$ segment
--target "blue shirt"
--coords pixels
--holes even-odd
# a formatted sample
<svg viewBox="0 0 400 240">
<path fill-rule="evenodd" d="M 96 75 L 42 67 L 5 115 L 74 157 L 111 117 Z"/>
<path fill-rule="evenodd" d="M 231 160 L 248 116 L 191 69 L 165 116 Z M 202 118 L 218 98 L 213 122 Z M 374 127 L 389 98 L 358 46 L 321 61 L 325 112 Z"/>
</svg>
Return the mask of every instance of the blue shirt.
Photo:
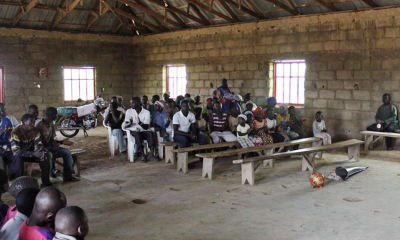
<svg viewBox="0 0 400 240">
<path fill-rule="evenodd" d="M 228 105 L 224 104 L 222 104 L 222 106 L 221 111 L 229 115 L 230 115 L 231 110 Z M 235 102 L 232 102 L 233 105 L 236 106 L 239 111 L 240 113 L 241 111 L 241 109 L 239 104 Z"/>
<path fill-rule="evenodd" d="M 229 87 L 226 88 L 228 89 L 223 89 L 223 87 L 221 86 L 216 89 L 219 91 L 220 91 L 222 97 L 227 93 L 231 93 Z"/>
<path fill-rule="evenodd" d="M 1 120 L 0 128 L 4 128 L 2 127 L 9 128 L 13 128 L 13 126 L 11 122 L 7 117 L 3 117 Z M 7 136 L 6 132 L 5 132 L 0 135 L 0 144 L 1 146 L 6 145 L 10 144 L 9 143 L 9 138 Z"/>
<path fill-rule="evenodd" d="M 163 108 L 162 112 L 155 111 L 153 115 L 153 119 L 152 123 L 155 125 L 159 126 L 161 129 L 165 131 L 166 130 L 165 125 L 168 121 L 168 116 L 165 109 Z"/>
</svg>

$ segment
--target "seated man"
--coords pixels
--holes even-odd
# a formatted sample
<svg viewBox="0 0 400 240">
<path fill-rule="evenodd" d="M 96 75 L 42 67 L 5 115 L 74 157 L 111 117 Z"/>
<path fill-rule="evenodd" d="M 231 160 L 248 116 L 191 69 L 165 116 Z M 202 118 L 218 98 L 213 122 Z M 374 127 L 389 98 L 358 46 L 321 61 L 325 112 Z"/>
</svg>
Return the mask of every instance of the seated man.
<svg viewBox="0 0 400 240">
<path fill-rule="evenodd" d="M 124 113 L 124 114 L 126 113 L 126 109 L 122 103 L 123 103 L 123 99 L 122 96 L 117 96 L 118 108 L 118 110 Z"/>
<path fill-rule="evenodd" d="M 55 228 L 56 234 L 53 240 L 65 240 L 80 239 L 84 239 L 89 232 L 88 218 L 87 217 L 85 211 L 81 208 L 77 206 L 68 206 L 58 211 L 55 220 Z"/>
<path fill-rule="evenodd" d="M 15 179 L 23 175 L 24 169 L 24 162 L 33 162 L 38 163 L 41 169 L 41 173 L 42 187 L 52 186 L 49 178 L 50 172 L 50 160 L 51 156 L 43 146 L 41 139 L 40 133 L 38 129 L 34 127 L 34 117 L 29 114 L 25 114 L 22 118 L 22 125 L 14 129 L 11 134 L 11 148 L 14 155 L 12 163 L 10 164 L 9 171 L 11 175 L 12 173 Z"/>
<path fill-rule="evenodd" d="M 63 157 L 63 180 L 66 182 L 76 181 L 80 181 L 80 179 L 75 177 L 72 175 L 73 159 L 71 153 L 69 149 L 62 148 L 58 145 L 62 144 L 70 146 L 74 144 L 66 139 L 62 141 L 56 141 L 55 138 L 56 136 L 54 122 L 57 117 L 57 109 L 53 107 L 48 107 L 46 110 L 45 116 L 36 126 L 40 134 L 42 142 L 44 146 L 48 151 L 52 153 L 52 159 L 53 163 L 52 176 L 57 177 L 55 171 L 54 173 L 55 167 L 55 159 L 59 157 Z"/>
<path fill-rule="evenodd" d="M 28 112 L 26 113 L 33 115 L 35 119 L 35 127 L 36 125 L 36 124 L 42 120 L 42 118 L 38 118 L 39 113 L 39 109 L 38 109 L 37 105 L 33 105 L 35 104 L 31 105 L 28 108 Z"/>
<path fill-rule="evenodd" d="M 124 154 L 126 154 L 126 145 L 123 133 L 121 128 L 125 118 L 125 114 L 117 109 L 119 109 L 117 102 L 112 102 L 109 107 L 110 109 L 109 114 L 105 116 L 105 124 L 106 124 L 111 127 L 112 131 L 112 135 L 116 137 L 119 147 L 119 151 Z"/>
<path fill-rule="evenodd" d="M 36 197 L 40 191 L 38 188 L 26 188 L 21 190 L 16 199 L 17 212 L 15 216 L 8 221 L 0 230 L 0 240 L 18 240 L 19 236 L 19 230 L 24 221 L 29 218 L 33 210 L 34 204 Z"/>
<path fill-rule="evenodd" d="M 13 116 L 11 115 L 7 115 L 6 110 L 5 104 L 4 103 L 0 103 L 0 114 L 1 118 L 5 117 L 9 119 L 11 123 L 13 128 L 14 128 L 20 125 L 20 124 L 17 119 Z"/>
<path fill-rule="evenodd" d="M 168 133 L 166 136 L 166 129 L 169 125 L 170 123 L 168 117 L 167 112 L 165 108 L 165 102 L 163 101 L 156 101 L 154 105 L 155 107 L 155 111 L 153 115 L 151 126 L 155 128 L 156 131 L 160 133 L 160 136 L 165 137 L 166 141 L 168 138 Z"/>
<path fill-rule="evenodd" d="M 210 135 L 214 143 L 218 143 L 222 140 L 219 139 L 222 138 L 226 141 L 229 142 L 236 141 L 237 139 L 235 135 L 230 131 L 229 132 L 229 127 L 227 119 L 227 114 L 222 112 L 221 109 L 221 104 L 215 101 L 214 105 L 214 109 L 212 114 L 210 118 L 209 117 L 209 122 L 211 133 Z"/>
<path fill-rule="evenodd" d="M 390 95 L 386 93 L 385 93 L 382 98 L 383 104 L 379 108 L 377 112 L 375 117 L 376 123 L 373 124 L 368 127 L 367 130 L 372 131 L 391 132 L 395 132 L 396 129 L 398 129 L 397 110 L 396 106 L 394 104 L 390 103 Z M 385 141 L 386 139 L 387 150 L 393 150 L 392 145 L 392 138 L 386 136 Z"/>
<path fill-rule="evenodd" d="M 9 209 L 8 205 L 4 204 L 1 198 L 3 193 L 5 193 L 8 191 L 9 187 L 9 183 L 7 174 L 5 170 L 1 169 L 0 170 L 0 226 L 2 225 L 7 215 L 8 209 Z"/>
<path fill-rule="evenodd" d="M 34 206 L 33 210 L 29 219 L 23 222 L 20 228 L 19 233 L 19 240 L 50 240 L 54 238 L 55 232 L 48 226 L 53 226 L 55 218 L 58 211 L 66 206 L 66 198 L 64 194 L 56 188 L 52 187 L 47 187 L 39 192 L 35 200 Z"/>
<path fill-rule="evenodd" d="M 135 142 L 139 149 L 142 155 L 142 159 L 141 162 L 146 162 L 147 158 L 144 149 L 143 140 L 147 140 L 147 142 L 151 150 L 151 160 L 156 161 L 160 160 L 154 155 L 154 148 L 156 144 L 153 132 L 149 131 L 150 123 L 150 112 L 141 106 L 141 101 L 139 97 L 135 97 L 131 99 L 131 109 L 128 109 L 125 117 L 124 128 L 129 128 L 134 129 L 129 133 L 135 138 Z"/>
<path fill-rule="evenodd" d="M 174 136 L 174 141 L 180 144 L 180 148 L 184 148 L 188 147 L 188 144 L 193 143 L 198 143 L 201 145 L 205 145 L 206 140 L 205 136 L 197 134 L 196 124 L 195 126 L 196 120 L 195 115 L 191 112 L 189 112 L 189 105 L 188 101 L 184 100 L 181 103 L 181 110 L 173 116 Z"/>
<path fill-rule="evenodd" d="M 11 122 L 6 116 L 0 118 L 0 165 L 0 169 L 5 169 L 5 166 L 11 163 L 13 158 L 13 155 L 11 151 L 10 141 L 9 141 L 13 127 L 12 123 Z"/>
<path fill-rule="evenodd" d="M 157 95 L 153 95 L 151 101 L 152 103 L 147 110 L 151 111 L 150 112 L 151 119 L 152 119 L 155 111 L 155 103 L 160 100 L 160 97 Z"/>
</svg>

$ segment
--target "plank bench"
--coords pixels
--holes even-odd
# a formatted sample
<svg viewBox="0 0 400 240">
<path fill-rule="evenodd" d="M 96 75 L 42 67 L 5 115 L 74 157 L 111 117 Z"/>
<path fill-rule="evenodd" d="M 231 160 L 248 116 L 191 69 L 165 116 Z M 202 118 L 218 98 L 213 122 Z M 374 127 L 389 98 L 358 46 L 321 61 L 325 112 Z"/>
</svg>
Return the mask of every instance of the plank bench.
<svg viewBox="0 0 400 240">
<path fill-rule="evenodd" d="M 179 146 L 179 144 L 175 142 L 159 142 L 158 144 L 165 147 L 165 163 L 167 164 L 172 163 L 170 164 L 175 164 L 176 154 L 173 150 L 178 146 Z"/>
<path fill-rule="evenodd" d="M 230 147 L 234 146 L 241 147 L 239 143 L 236 141 L 232 142 L 226 142 L 214 144 L 201 145 L 193 147 L 183 148 L 182 148 L 174 150 L 172 151 L 178 155 L 177 168 L 178 173 L 181 169 L 183 173 L 188 173 L 188 153 L 191 152 L 201 150 L 209 150 L 213 151 L 218 148 L 226 147 Z"/>
<path fill-rule="evenodd" d="M 364 145 L 364 150 L 373 149 L 373 145 L 380 139 L 383 137 L 389 137 L 396 138 L 400 138 L 400 134 L 398 133 L 386 132 L 368 131 L 362 131 L 359 133 L 364 135 L 365 142 Z M 376 140 L 375 138 L 374 140 L 374 136 L 377 136 Z"/>
<path fill-rule="evenodd" d="M 77 176 L 78 177 L 80 177 L 80 161 L 78 157 L 81 154 L 85 152 L 86 152 L 86 150 L 80 149 L 70 149 L 73 160 L 73 170 Z M 32 176 L 33 167 L 34 166 L 32 165 L 37 163 L 33 163 L 27 162 L 26 165 L 27 170 L 27 174 L 28 176 Z M 57 164 L 63 166 L 63 160 L 59 161 L 60 160 L 56 160 L 60 158 L 56 158 L 54 161 L 56 165 Z"/>
<path fill-rule="evenodd" d="M 214 165 L 216 157 L 222 157 L 238 155 L 238 158 L 242 158 L 243 154 L 251 152 L 258 152 L 261 156 L 262 152 L 265 155 L 269 155 L 273 154 L 276 148 L 280 148 L 278 152 L 282 152 L 285 147 L 301 144 L 312 143 L 314 147 L 321 146 L 322 142 L 321 138 L 311 137 L 307 138 L 285 142 L 277 143 L 248 148 L 243 148 L 227 151 L 218 152 L 210 153 L 199 153 L 195 155 L 203 158 L 203 162 L 202 177 L 206 179 L 207 175 L 209 179 L 212 180 L 214 175 Z M 262 161 L 264 166 L 271 165 L 269 166 L 273 168 L 275 160 L 272 159 Z M 323 157 L 322 156 L 322 152 L 319 152 L 319 158 Z"/>
<path fill-rule="evenodd" d="M 259 166 L 261 161 L 265 160 L 267 158 L 272 159 L 288 157 L 295 155 L 302 154 L 302 171 L 306 171 L 307 169 L 312 172 L 314 171 L 315 167 L 315 163 L 314 159 L 317 152 L 330 151 L 339 148 L 348 147 L 348 156 L 350 161 L 353 157 L 357 162 L 359 161 L 360 147 L 364 142 L 356 139 L 352 139 L 350 140 L 344 141 L 322 146 L 317 147 L 305 148 L 293 151 L 278 153 L 266 156 L 260 156 L 252 158 L 235 160 L 232 162 L 235 164 L 241 164 L 242 174 L 242 184 L 246 184 L 247 181 L 251 186 L 255 184 L 254 172 Z"/>
</svg>

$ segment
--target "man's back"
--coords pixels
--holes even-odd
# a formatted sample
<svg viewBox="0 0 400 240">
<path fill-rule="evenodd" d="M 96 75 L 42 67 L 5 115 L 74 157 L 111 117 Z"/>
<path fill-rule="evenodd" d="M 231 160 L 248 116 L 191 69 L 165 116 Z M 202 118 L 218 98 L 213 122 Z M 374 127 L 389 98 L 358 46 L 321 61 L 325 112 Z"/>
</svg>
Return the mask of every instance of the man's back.
<svg viewBox="0 0 400 240">
<path fill-rule="evenodd" d="M 16 216 L 15 216 L 11 219 L 1 228 L 0 233 L 0 240 L 18 240 L 19 236 L 19 232 L 20 228 L 24 221 L 28 219 L 28 217 L 23 214 L 19 212 L 17 212 Z"/>
<path fill-rule="evenodd" d="M 26 221 L 24 221 L 20 228 L 19 235 L 19 240 L 52 240 L 55 234 L 53 230 L 49 228 L 45 227 L 33 226 L 28 226 Z"/>
</svg>

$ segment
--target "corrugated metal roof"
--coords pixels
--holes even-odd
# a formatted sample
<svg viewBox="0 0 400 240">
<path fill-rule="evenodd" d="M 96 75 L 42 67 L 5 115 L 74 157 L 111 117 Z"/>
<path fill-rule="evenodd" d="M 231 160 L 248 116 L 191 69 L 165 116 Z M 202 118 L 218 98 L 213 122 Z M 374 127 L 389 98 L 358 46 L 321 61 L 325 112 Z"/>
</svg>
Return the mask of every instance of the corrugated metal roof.
<svg viewBox="0 0 400 240">
<path fill-rule="evenodd" d="M 41 0 L 36 6 L 24 14 L 15 27 L 47 30 L 52 28 L 53 21 L 61 14 L 56 8 L 59 7 L 65 11 L 66 9 L 66 1 L 71 5 L 74 0 L 45 0 Z M 89 19 L 93 19 L 90 10 L 94 11 L 99 14 L 100 6 L 98 0 L 83 0 L 76 5 L 75 9 L 69 12 L 53 30 L 72 31 L 80 32 L 85 29 Z M 0 26 L 12 26 L 16 16 L 21 10 L 20 6 L 29 4 L 29 0 L 0 0 Z M 250 0 L 261 13 L 262 18 L 267 19 L 290 16 L 293 14 L 266 0 Z M 112 33 L 112 29 L 120 23 L 118 19 L 110 10 L 96 21 L 88 31 L 95 33 Z M 319 4 L 314 0 L 292 0 L 293 4 L 297 7 L 297 11 L 302 15 L 330 12 L 329 9 Z M 168 32 L 181 29 L 169 23 L 164 23 L 164 7 L 154 3 L 149 0 L 129 0 L 136 4 L 142 4 L 148 9 L 154 12 L 160 16 L 158 20 Z M 209 11 L 210 4 L 211 0 L 194 0 L 206 8 L 197 7 L 203 15 L 214 25 L 230 23 L 230 21 Z M 362 9 L 369 8 L 367 4 L 360 0 L 349 0 L 345 1 L 335 0 L 324 0 L 327 1 L 332 1 L 338 10 L 343 11 Z M 229 0 L 235 4 L 233 7 L 228 1 L 227 5 L 240 20 L 242 22 L 258 20 L 257 18 L 246 13 L 238 8 L 238 0 Z M 165 0 L 170 5 L 187 12 L 188 2 L 185 0 Z M 233 18 L 218 0 L 214 0 L 212 10 L 224 15 L 229 18 Z M 200 27 L 204 25 L 197 22 L 183 15 L 177 14 L 182 21 L 189 27 Z M 377 6 L 383 6 L 400 5 L 400 0 L 373 0 Z M 127 29 L 126 27 L 120 27 L 116 34 L 125 35 L 136 35 L 136 31 Z M 105 0 L 114 8 L 122 9 L 127 8 L 116 0 Z M 146 14 L 144 18 L 147 23 L 160 27 L 154 18 Z M 142 20 L 144 15 L 142 11 L 131 7 L 133 13 Z M 243 7 L 254 10 L 247 2 L 242 0 L 241 3 Z M 178 22 L 171 13 L 168 13 L 167 18 L 172 21 Z M 201 17 L 191 8 L 190 14 L 197 18 Z M 290 7 L 288 0 L 276 0 L 281 3 Z M 133 25 L 131 20 L 121 16 L 129 25 Z M 158 32 L 157 30 L 151 29 L 152 32 Z M 164 0 L 158 0 L 162 3 Z M 106 6 L 103 4 L 102 9 Z"/>
</svg>

